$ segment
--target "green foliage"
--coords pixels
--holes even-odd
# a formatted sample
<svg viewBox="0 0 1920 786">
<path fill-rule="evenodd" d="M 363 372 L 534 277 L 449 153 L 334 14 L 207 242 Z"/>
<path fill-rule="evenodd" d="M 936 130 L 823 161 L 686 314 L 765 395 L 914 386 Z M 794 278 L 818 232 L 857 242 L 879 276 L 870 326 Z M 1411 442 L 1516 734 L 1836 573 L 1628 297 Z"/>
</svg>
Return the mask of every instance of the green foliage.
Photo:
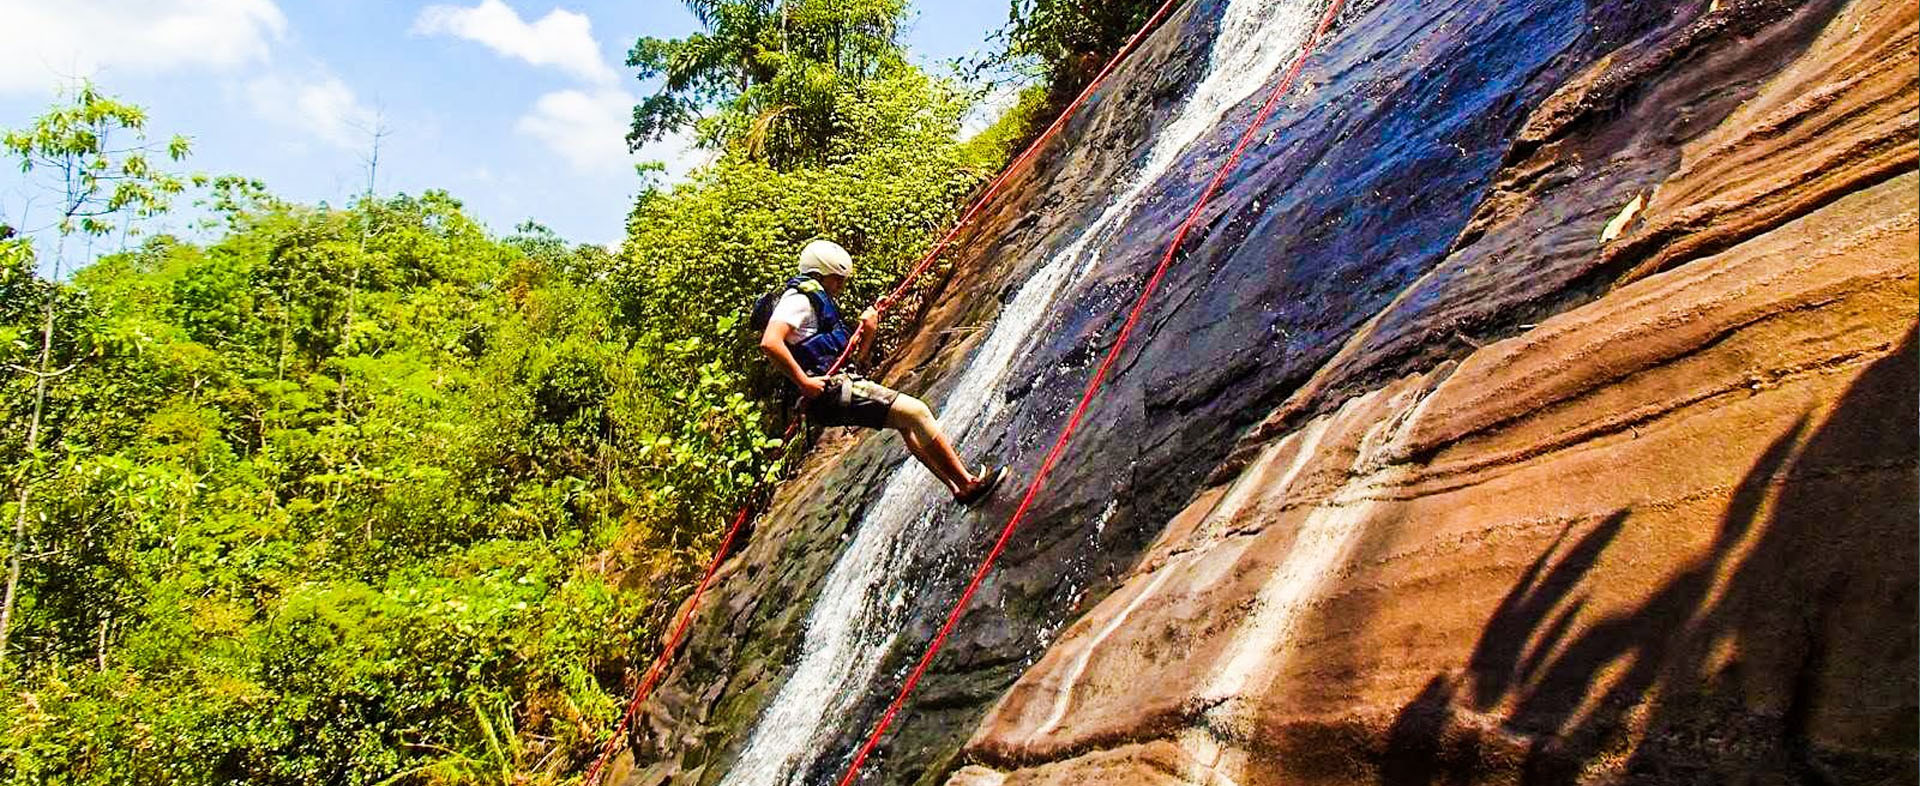
<svg viewBox="0 0 1920 786">
<path fill-rule="evenodd" d="M 1025 144 L 1051 121 L 1049 91 L 1045 85 L 1032 85 L 1020 90 L 1014 104 L 990 125 L 965 143 L 964 155 L 967 161 L 980 162 L 984 168 L 994 169 L 1013 158 Z"/>
<path fill-rule="evenodd" d="M 171 197 L 185 189 L 184 181 L 149 164 L 149 154 L 162 154 L 175 162 L 185 157 L 189 143 L 177 136 L 163 148 L 145 143 L 143 110 L 111 99 L 83 81 L 63 103 L 54 106 L 28 129 L 0 132 L 0 147 L 17 160 L 29 184 L 51 197 L 59 216 L 52 225 L 59 237 L 53 259 L 53 279 L 63 274 L 65 242 L 75 232 L 94 237 L 119 229 L 127 235 L 131 222 L 165 211 Z M 20 354 L 24 363 L 8 363 L 11 380 L 25 383 L 0 389 L 10 393 L 7 413 L 21 441 L 5 440 L 0 446 L 8 458 L 12 524 L 5 540 L 6 580 L 0 595 L 0 666 L 7 660 L 16 614 L 21 608 L 20 577 L 37 524 L 45 526 L 48 516 L 34 508 L 34 490 L 49 481 L 50 466 L 42 442 L 50 390 L 55 380 L 74 370 L 86 354 L 80 351 L 93 342 L 69 329 L 72 322 L 86 319 L 85 304 L 35 277 L 32 268 L 9 263 L 4 271 L 11 307 L 39 316 L 29 324 L 15 311 L 0 334 L 4 355 Z M 31 260 L 31 256 L 14 250 L 8 262 Z M 21 339 L 37 333 L 38 342 Z"/>
<path fill-rule="evenodd" d="M 1120 0 L 1116 2 L 1087 3 L 1062 0 L 1012 0 L 1008 25 L 1002 32 L 1004 47 L 995 64 L 1037 64 L 1041 79 L 1057 96 L 1070 94 L 1088 81 L 1110 55 L 1117 51 L 1159 5 L 1159 0 Z"/>
<path fill-rule="evenodd" d="M 680 406 L 635 383 L 666 362 L 648 355 L 593 278 L 609 261 L 603 248 L 571 248 L 537 226 L 504 241 L 487 237 L 445 193 L 429 192 L 330 210 L 295 206 L 257 194 L 231 203 L 227 236 L 205 247 L 160 237 L 83 269 L 64 285 L 32 277 L 16 243 L 1 283 L 8 352 L 37 325 L 44 301 L 59 305 L 73 353 L 92 357 L 48 389 L 39 489 L 10 670 L 0 673 L 0 782 L 157 783 L 486 783 L 512 776 L 554 783 L 575 772 L 618 705 L 619 679 L 713 545 L 711 512 L 743 487 L 735 476 L 701 483 L 712 467 L 749 467 L 758 457 L 758 407 L 737 396 L 709 428 L 661 448 L 659 438 L 683 429 Z M 31 408 L 28 379 L 5 377 L 0 458 L 14 479 L 32 464 L 17 435 Z M 359 270 L 359 291 L 347 292 L 340 275 Z M 721 402 L 724 376 L 709 385 Z"/>
<path fill-rule="evenodd" d="M 635 108 L 629 144 L 636 147 L 691 126 L 704 146 L 729 147 L 782 168 L 817 162 L 847 124 L 840 110 L 879 74 L 904 63 L 895 41 L 905 6 L 904 0 L 687 0 L 687 6 L 706 29 L 682 39 L 640 38 L 627 57 L 642 79 L 660 77 L 664 87 Z"/>
<path fill-rule="evenodd" d="M 20 364 L 26 362 L 37 347 L 34 332 L 27 327 L 45 309 L 45 299 L 54 291 L 34 274 L 36 259 L 32 246 L 25 238 L 11 237 L 0 241 L 0 364 Z"/>
<path fill-rule="evenodd" d="M 91 84 L 82 82 L 60 103 L 41 116 L 28 128 L 0 133 L 0 146 L 19 160 L 23 173 L 43 172 L 50 181 L 48 188 L 57 194 L 60 213 L 55 226 L 62 236 L 76 232 L 98 236 L 120 228 L 117 217 L 145 218 L 165 211 L 171 197 L 185 190 L 185 180 L 154 168 L 151 158 L 157 155 L 177 162 L 186 156 L 191 146 L 185 137 L 175 136 L 164 144 L 147 144 L 144 133 L 146 115 L 143 109 L 108 97 Z M 133 137 L 131 144 L 120 141 L 126 134 Z"/>
</svg>

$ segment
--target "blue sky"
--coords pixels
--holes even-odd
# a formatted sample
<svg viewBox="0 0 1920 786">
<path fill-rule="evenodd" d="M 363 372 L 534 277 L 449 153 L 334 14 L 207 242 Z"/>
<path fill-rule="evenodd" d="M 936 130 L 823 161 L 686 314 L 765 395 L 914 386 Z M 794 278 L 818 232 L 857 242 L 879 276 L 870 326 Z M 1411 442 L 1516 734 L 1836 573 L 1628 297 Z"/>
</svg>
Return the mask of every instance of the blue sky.
<svg viewBox="0 0 1920 786">
<path fill-rule="evenodd" d="M 21 128 L 48 106 L 64 77 L 88 76 L 108 92 L 148 108 L 154 133 L 188 135 L 195 145 L 187 170 L 259 177 L 276 193 L 298 201 L 343 203 L 363 187 L 371 126 L 386 127 L 377 182 L 381 193 L 447 189 L 496 232 L 531 217 L 577 242 L 616 243 L 637 182 L 632 163 L 650 158 L 669 162 L 670 171 L 684 171 L 703 157 L 671 141 L 630 157 L 621 139 L 632 100 L 647 90 L 623 65 L 625 51 L 638 35 L 680 36 L 697 26 L 678 0 L 451 0 L 437 3 L 369 0 L 7 0 L 0 32 L 0 128 Z M 905 40 L 916 59 L 932 65 L 977 50 L 1006 17 L 1006 0 L 940 0 L 916 2 Z M 46 223 L 45 198 L 34 198 L 17 170 L 0 172 L 0 221 L 28 228 Z M 184 214 L 147 229 L 181 231 L 188 220 Z"/>
</svg>

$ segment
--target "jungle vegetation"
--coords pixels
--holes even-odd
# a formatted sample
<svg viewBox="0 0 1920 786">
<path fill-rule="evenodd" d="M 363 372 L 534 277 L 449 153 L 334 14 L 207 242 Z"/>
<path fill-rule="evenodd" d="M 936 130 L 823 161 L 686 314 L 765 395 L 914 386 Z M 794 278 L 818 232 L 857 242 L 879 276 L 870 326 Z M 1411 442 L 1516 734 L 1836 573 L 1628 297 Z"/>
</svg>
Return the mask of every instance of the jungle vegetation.
<svg viewBox="0 0 1920 786">
<path fill-rule="evenodd" d="M 850 299 L 864 303 L 891 284 L 1023 139 L 1044 109 L 1031 97 L 986 132 L 962 141 L 956 132 L 974 94 L 910 64 L 898 44 L 903 0 L 691 0 L 706 31 L 682 40 L 638 40 L 629 65 L 667 87 L 635 108 L 632 142 L 687 128 L 718 156 L 684 183 L 647 188 L 634 203 L 620 250 L 572 244 L 531 222 L 499 235 L 482 228 L 450 193 L 364 194 L 345 205 L 291 203 L 245 176 L 189 176 L 190 141 L 160 135 L 144 111 L 82 84 L 31 125 L 6 132 L 3 151 L 58 204 L 50 243 L 0 236 L 0 547 L 6 578 L 0 614 L 0 782 L 11 784 L 573 783 L 715 544 L 726 512 L 783 471 L 768 461 L 785 414 L 739 323 L 747 300 L 786 276 L 795 248 L 818 235 L 839 239 L 863 262 Z M 1052 0 L 1018 0 L 1007 55 L 1065 80 L 1075 58 L 1119 43 L 1120 7 L 1083 18 Z M 206 239 L 138 235 L 142 222 L 192 200 L 210 217 Z M 76 266 L 85 248 L 121 248 Z"/>
</svg>

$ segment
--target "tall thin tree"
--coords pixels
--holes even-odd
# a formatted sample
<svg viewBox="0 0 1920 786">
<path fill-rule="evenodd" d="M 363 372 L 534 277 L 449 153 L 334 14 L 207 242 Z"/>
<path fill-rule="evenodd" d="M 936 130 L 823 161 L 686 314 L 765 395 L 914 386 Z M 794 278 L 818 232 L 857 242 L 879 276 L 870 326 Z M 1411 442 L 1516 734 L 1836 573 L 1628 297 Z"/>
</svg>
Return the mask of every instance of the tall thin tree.
<svg viewBox="0 0 1920 786">
<path fill-rule="evenodd" d="M 11 370 L 33 377 L 32 400 L 24 448 L 25 468 L 18 476 L 13 525 L 7 545 L 7 578 L 0 604 L 0 664 L 5 662 L 18 595 L 35 481 L 42 471 L 41 441 L 49 385 L 73 369 L 78 360 L 59 369 L 54 367 L 60 297 L 57 288 L 66 272 L 67 241 L 75 234 L 90 238 L 128 231 L 130 223 L 165 212 L 172 197 L 185 189 L 186 181 L 153 165 L 155 156 L 178 162 L 188 155 L 189 141 L 176 135 L 164 144 L 149 143 L 145 131 L 147 116 L 143 108 L 108 97 L 90 83 L 80 82 L 27 128 L 5 131 L 0 143 L 30 180 L 56 200 L 57 216 L 38 231 L 51 232 L 57 240 L 48 279 L 52 284 L 43 308 L 36 361 L 32 366 L 10 366 Z"/>
<path fill-rule="evenodd" d="M 372 232 L 372 223 L 376 215 L 374 199 L 382 145 L 390 132 L 384 121 L 384 114 L 375 118 L 371 127 L 361 129 L 369 135 L 369 150 L 363 161 L 366 172 L 366 182 L 361 198 L 361 208 L 364 218 L 360 227 L 356 256 L 350 263 L 339 352 L 347 352 L 352 335 L 356 303 L 356 297 L 361 269 Z M 336 416 L 344 416 L 347 391 L 346 366 L 340 368 L 339 391 L 336 401 Z"/>
</svg>

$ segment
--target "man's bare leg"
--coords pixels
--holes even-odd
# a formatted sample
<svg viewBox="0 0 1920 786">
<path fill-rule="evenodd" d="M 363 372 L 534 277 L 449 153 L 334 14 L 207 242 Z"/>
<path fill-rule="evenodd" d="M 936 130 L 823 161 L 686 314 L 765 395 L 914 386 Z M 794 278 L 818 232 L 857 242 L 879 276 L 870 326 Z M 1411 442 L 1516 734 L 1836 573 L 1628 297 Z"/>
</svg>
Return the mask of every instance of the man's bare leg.
<svg viewBox="0 0 1920 786">
<path fill-rule="evenodd" d="M 950 492 L 957 495 L 964 490 L 951 477 L 942 476 L 936 469 L 938 457 L 930 451 L 926 440 L 912 429 L 903 429 L 898 431 L 905 445 L 911 454 L 946 486 Z"/>
<path fill-rule="evenodd" d="M 929 409 L 924 403 L 911 396 L 900 395 L 888 413 L 888 426 L 898 430 L 912 453 L 956 494 L 974 484 L 977 480 L 960 459 Z"/>
</svg>

